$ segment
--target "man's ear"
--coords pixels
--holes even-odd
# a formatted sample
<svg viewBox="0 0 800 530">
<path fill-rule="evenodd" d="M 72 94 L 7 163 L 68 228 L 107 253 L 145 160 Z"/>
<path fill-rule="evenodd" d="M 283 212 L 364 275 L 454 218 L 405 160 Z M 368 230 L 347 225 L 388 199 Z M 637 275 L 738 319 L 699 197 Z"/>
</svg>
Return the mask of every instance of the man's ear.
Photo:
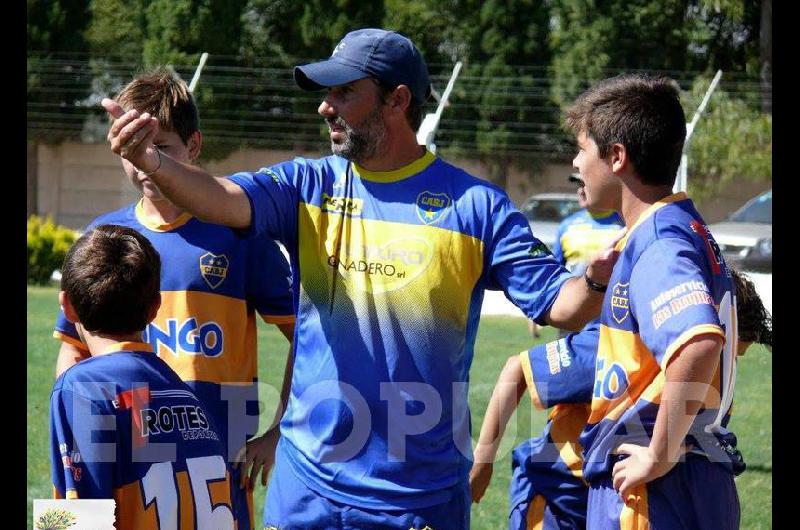
<svg viewBox="0 0 800 530">
<path fill-rule="evenodd" d="M 407 110 L 411 103 L 412 96 L 410 90 L 407 85 L 401 84 L 396 87 L 394 91 L 390 94 L 387 102 L 393 112 L 396 112 L 404 118 Z"/>
<path fill-rule="evenodd" d="M 187 144 L 189 151 L 189 159 L 193 162 L 200 156 L 202 145 L 202 139 L 203 141 L 202 133 L 197 129 L 189 138 Z"/>
<path fill-rule="evenodd" d="M 162 302 L 161 293 L 159 292 L 157 297 L 151 307 L 148 317 L 148 322 L 154 320 L 160 307 Z"/>
<path fill-rule="evenodd" d="M 618 175 L 624 171 L 629 165 L 629 160 L 626 147 L 622 144 L 616 143 L 611 146 L 609 154 L 609 159 L 612 171 Z"/>
<path fill-rule="evenodd" d="M 69 299 L 66 295 L 65 291 L 59 291 L 59 303 L 68 321 L 74 324 L 79 323 L 79 319 L 77 314 Z"/>
</svg>

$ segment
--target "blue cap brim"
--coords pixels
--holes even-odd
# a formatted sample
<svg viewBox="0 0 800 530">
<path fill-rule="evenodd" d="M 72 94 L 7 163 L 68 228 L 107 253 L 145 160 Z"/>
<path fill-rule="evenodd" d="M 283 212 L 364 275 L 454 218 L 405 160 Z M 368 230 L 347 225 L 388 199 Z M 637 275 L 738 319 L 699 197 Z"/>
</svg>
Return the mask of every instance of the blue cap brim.
<svg viewBox="0 0 800 530">
<path fill-rule="evenodd" d="M 316 91 L 331 87 L 344 85 L 360 79 L 368 78 L 370 75 L 361 70 L 329 59 L 324 61 L 294 67 L 294 80 L 301 89 L 308 91 Z"/>
</svg>

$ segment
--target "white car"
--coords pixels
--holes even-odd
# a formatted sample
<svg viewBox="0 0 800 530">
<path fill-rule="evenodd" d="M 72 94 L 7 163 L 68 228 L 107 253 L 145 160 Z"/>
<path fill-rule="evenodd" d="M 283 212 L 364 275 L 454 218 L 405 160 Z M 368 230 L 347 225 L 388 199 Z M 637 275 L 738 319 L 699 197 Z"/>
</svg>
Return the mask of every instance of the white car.
<svg viewBox="0 0 800 530">
<path fill-rule="evenodd" d="M 728 220 L 710 225 L 709 229 L 717 243 L 727 263 L 732 265 L 741 270 L 750 270 L 766 272 L 771 272 L 772 268 L 772 190 L 770 189 L 747 202 L 745 205 L 729 216 Z"/>
<path fill-rule="evenodd" d="M 534 236 L 552 250 L 556 237 L 558 226 L 563 219 L 580 210 L 576 193 L 542 193 L 533 195 L 522 204 L 520 211 L 525 215 L 529 222 Z"/>
</svg>

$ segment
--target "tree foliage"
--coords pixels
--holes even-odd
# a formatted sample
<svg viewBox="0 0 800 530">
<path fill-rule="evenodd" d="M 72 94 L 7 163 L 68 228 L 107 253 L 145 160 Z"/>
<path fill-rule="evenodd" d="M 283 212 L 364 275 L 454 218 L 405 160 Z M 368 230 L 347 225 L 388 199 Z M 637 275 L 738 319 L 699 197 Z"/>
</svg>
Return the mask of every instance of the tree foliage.
<svg viewBox="0 0 800 530">
<path fill-rule="evenodd" d="M 772 181 L 772 116 L 762 112 L 739 99 L 733 98 L 726 92 L 718 88 L 714 93 L 704 114 L 697 124 L 689 145 L 688 181 L 690 194 L 698 200 L 710 197 L 740 180 L 759 181 Z M 699 104 L 710 82 L 710 78 L 700 77 L 695 82 L 690 92 L 684 94 L 684 108 L 688 110 L 687 117 L 691 116 Z"/>
</svg>

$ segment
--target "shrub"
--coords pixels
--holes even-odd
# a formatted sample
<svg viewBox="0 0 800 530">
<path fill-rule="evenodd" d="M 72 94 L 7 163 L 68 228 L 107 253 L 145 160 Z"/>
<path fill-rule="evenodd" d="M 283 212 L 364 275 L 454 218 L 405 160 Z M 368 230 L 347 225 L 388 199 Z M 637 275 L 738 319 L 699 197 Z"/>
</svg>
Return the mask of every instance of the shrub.
<svg viewBox="0 0 800 530">
<path fill-rule="evenodd" d="M 56 225 L 49 216 L 45 219 L 37 216 L 31 216 L 27 222 L 27 283 L 32 284 L 47 284 L 50 280 L 53 271 L 61 267 L 68 250 L 77 238 L 77 234 L 72 230 L 66 227 Z"/>
</svg>

